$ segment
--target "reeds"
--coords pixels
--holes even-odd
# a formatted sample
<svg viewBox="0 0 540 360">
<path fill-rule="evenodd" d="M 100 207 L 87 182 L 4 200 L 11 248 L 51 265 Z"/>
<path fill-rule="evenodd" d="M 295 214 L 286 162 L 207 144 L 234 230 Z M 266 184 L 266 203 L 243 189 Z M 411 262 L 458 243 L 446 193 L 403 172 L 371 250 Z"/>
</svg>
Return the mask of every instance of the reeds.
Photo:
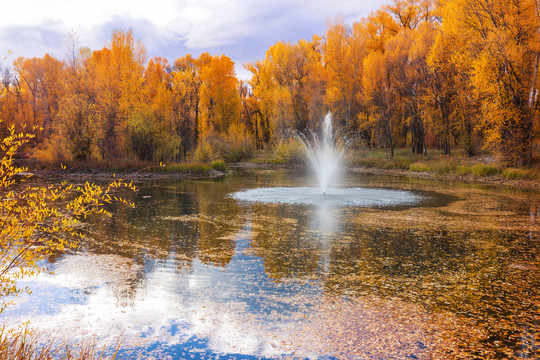
<svg viewBox="0 0 540 360">
<path fill-rule="evenodd" d="M 70 360 L 74 359 L 87 360 L 95 360 L 116 359 L 121 342 L 119 340 L 113 354 L 107 344 L 98 346 L 96 337 L 89 341 L 83 341 L 79 344 L 75 345 L 70 344 L 67 340 L 60 339 L 55 336 L 43 336 L 25 326 L 18 329 L 7 329 L 4 325 L 0 329 L 0 359 L 5 360 Z"/>
</svg>

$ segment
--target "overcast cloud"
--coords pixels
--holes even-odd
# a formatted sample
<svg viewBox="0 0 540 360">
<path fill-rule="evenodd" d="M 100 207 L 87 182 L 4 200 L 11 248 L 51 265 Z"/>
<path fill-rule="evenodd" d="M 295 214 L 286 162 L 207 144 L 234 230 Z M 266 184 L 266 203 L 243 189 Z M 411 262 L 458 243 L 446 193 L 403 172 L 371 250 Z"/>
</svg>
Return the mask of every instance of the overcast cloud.
<svg viewBox="0 0 540 360">
<path fill-rule="evenodd" d="M 80 44 L 95 49 L 101 49 L 110 37 L 112 30 L 118 28 L 133 29 L 136 38 L 141 39 L 147 48 L 149 57 L 160 56 L 173 60 L 188 53 L 198 56 L 201 52 L 224 53 L 236 62 L 240 77 L 248 75 L 242 69 L 243 63 L 263 58 L 266 49 L 278 40 L 295 41 L 301 38 L 310 38 L 314 33 L 323 35 L 326 22 L 342 14 L 348 23 L 360 19 L 391 0 L 373 0 L 369 1 L 349 0 L 158 0 L 139 1 L 130 0 L 20 0 L 1 5 L 3 16 L 0 25 L 0 55 L 13 51 L 12 58 L 42 56 L 47 53 L 60 58 L 65 56 L 65 35 L 72 30 L 78 34 Z"/>
</svg>

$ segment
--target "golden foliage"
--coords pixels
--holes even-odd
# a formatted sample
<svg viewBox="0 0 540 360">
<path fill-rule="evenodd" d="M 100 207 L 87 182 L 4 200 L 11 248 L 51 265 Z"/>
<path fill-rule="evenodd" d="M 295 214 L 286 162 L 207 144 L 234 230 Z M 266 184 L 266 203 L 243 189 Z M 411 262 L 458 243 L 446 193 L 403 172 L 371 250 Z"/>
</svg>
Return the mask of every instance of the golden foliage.
<svg viewBox="0 0 540 360">
<path fill-rule="evenodd" d="M 13 125 L 9 130 L 9 135 L 0 140 L 0 149 L 2 156 L 0 160 L 0 304 L 0 312 L 9 304 L 9 299 L 25 290 L 18 287 L 17 282 L 24 277 L 33 276 L 44 270 L 38 261 L 46 256 L 51 256 L 76 247 L 76 240 L 83 235 L 78 229 L 82 219 L 91 214 L 108 214 L 104 207 L 106 203 L 117 202 L 133 207 L 131 203 L 114 195 L 115 189 L 124 188 L 135 189 L 132 183 L 127 183 L 121 180 L 114 181 L 105 187 L 88 183 L 79 187 L 65 182 L 59 185 L 25 185 L 27 168 L 14 166 L 14 157 L 18 149 L 35 136 L 29 133 L 16 133 Z"/>
<path fill-rule="evenodd" d="M 145 46 L 134 38 L 132 31 L 114 30 L 109 43 L 102 50 L 78 49 L 74 35 L 68 36 L 69 60 L 61 61 L 51 56 L 14 60 L 14 74 L 7 70 L 0 75 L 0 111 L 8 125 L 28 124 L 42 128 L 33 141 L 40 148 L 36 152 L 40 159 L 52 162 L 68 160 L 134 158 L 147 161 L 181 161 L 194 152 L 206 138 L 227 138 L 235 144 L 238 131 L 259 149 L 276 145 L 289 129 L 317 131 L 323 116 L 330 110 L 337 128 L 363 140 L 365 145 L 387 148 L 390 158 L 394 147 L 411 146 L 413 153 L 424 153 L 427 146 L 436 147 L 449 156 L 451 147 L 460 146 L 470 155 L 482 147 L 495 151 L 510 165 L 531 163 L 540 130 L 538 111 L 538 68 L 540 64 L 539 6 L 536 0 L 491 1 L 487 0 L 395 0 L 350 25 L 341 16 L 329 22 L 324 37 L 318 35 L 292 43 L 280 41 L 267 48 L 264 59 L 244 65 L 252 74 L 250 81 L 242 83 L 236 77 L 233 61 L 225 55 L 201 54 L 198 59 L 187 54 L 170 63 L 159 56 L 147 62 Z"/>
</svg>

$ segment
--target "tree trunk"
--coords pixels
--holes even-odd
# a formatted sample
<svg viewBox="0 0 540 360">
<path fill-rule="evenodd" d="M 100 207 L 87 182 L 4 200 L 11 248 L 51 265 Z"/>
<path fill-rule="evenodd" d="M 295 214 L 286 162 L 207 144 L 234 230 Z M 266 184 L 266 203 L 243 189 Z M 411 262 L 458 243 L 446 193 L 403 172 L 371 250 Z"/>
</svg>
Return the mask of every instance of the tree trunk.
<svg viewBox="0 0 540 360">
<path fill-rule="evenodd" d="M 442 143 L 441 150 L 443 155 L 450 155 L 450 126 L 448 113 L 446 104 L 446 100 L 444 98 L 440 98 L 438 102 L 439 108 L 441 113 L 441 117 L 443 125 Z"/>
</svg>

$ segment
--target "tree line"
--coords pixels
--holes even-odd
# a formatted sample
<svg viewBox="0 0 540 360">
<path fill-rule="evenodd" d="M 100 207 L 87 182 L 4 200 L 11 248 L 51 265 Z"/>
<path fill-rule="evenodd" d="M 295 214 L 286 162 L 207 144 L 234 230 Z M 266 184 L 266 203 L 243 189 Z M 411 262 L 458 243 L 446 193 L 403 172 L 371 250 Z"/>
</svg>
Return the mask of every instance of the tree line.
<svg viewBox="0 0 540 360">
<path fill-rule="evenodd" d="M 160 57 L 147 60 L 144 44 L 134 39 L 132 31 L 115 30 L 105 48 L 95 51 L 79 46 L 74 33 L 65 37 L 69 55 L 64 61 L 45 54 L 44 58 L 17 58 L 12 69 L 4 68 L 0 75 L 1 132 L 6 132 L 10 124 L 41 127 L 35 139 L 35 155 L 42 160 L 108 160 L 122 158 L 135 158 L 146 161 L 182 161 L 189 157 L 209 158 L 231 153 L 248 154 L 255 149 L 271 148 L 291 129 L 317 131 L 325 112 L 331 111 L 336 125 L 342 131 L 356 136 L 362 146 L 386 149 L 389 158 L 397 147 L 410 147 L 413 153 L 423 153 L 427 147 L 437 147 L 444 154 L 450 154 L 453 148 L 462 148 L 469 156 L 481 149 L 489 149 L 513 165 L 529 164 L 538 145 L 540 126 L 538 114 L 538 67 L 540 59 L 540 6 L 537 0 L 396 0 L 350 25 L 340 17 L 329 22 L 325 33 L 295 42 L 277 42 L 267 50 L 265 58 L 245 65 L 252 75 L 250 81 L 238 81 L 233 62 L 227 55 L 215 56 L 205 53 L 196 58 L 188 54 L 171 63 Z"/>
</svg>

